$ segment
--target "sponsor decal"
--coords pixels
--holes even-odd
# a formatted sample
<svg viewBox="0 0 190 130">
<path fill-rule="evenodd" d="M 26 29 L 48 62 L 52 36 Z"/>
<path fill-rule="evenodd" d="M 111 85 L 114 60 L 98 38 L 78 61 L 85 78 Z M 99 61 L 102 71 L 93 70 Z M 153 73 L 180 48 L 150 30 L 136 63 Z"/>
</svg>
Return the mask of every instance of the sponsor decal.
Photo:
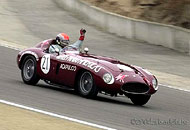
<svg viewBox="0 0 190 130">
<path fill-rule="evenodd" d="M 45 55 L 42 57 L 40 66 L 43 73 L 46 74 L 49 72 L 50 68 L 50 54 L 46 54 L 48 55 Z"/>
<path fill-rule="evenodd" d="M 95 72 L 98 73 L 103 67 L 100 66 L 95 63 L 92 62 L 87 60 L 80 59 L 76 57 L 65 55 L 61 56 L 57 56 L 57 59 L 70 62 L 77 64 L 82 65 L 89 68 Z"/>
<path fill-rule="evenodd" d="M 60 69 L 72 71 L 76 71 L 76 68 L 78 67 L 66 64 L 61 64 L 60 67 Z"/>
<path fill-rule="evenodd" d="M 124 79 L 129 76 L 127 75 L 119 74 L 116 78 L 116 80 L 121 82 L 124 83 Z"/>
</svg>

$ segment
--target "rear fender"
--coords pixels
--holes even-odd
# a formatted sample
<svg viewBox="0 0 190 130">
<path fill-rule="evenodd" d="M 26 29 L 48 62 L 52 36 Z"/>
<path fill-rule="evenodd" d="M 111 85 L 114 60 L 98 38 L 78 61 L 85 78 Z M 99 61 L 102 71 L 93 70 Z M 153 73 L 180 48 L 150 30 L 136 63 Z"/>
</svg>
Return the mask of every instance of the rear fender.
<svg viewBox="0 0 190 130">
<path fill-rule="evenodd" d="M 34 57 L 36 60 L 37 62 L 39 60 L 39 56 L 34 52 L 30 51 L 26 51 L 22 53 L 19 58 L 18 61 L 19 64 L 18 65 L 20 69 L 21 69 L 23 62 L 25 58 L 25 57 L 30 55 Z"/>
</svg>

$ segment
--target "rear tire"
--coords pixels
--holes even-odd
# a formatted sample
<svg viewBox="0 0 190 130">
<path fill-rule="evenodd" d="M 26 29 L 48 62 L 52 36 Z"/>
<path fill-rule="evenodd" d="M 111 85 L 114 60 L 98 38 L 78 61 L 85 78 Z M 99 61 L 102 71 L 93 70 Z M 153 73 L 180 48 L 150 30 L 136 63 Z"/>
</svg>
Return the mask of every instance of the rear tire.
<svg viewBox="0 0 190 130">
<path fill-rule="evenodd" d="M 30 85 L 36 85 L 40 79 L 39 76 L 38 77 L 36 70 L 37 72 L 36 67 L 37 63 L 35 58 L 32 56 L 28 56 L 24 59 L 21 69 L 21 74 L 23 82 Z"/>
<path fill-rule="evenodd" d="M 84 97 L 88 98 L 92 98 L 96 97 L 98 93 L 98 89 L 94 82 L 94 79 L 92 75 L 89 71 L 87 71 L 83 72 L 79 77 L 78 82 L 78 89 L 77 89 L 79 94 Z"/>
<path fill-rule="evenodd" d="M 129 97 L 134 104 L 137 105 L 141 106 L 147 103 L 149 100 L 151 96 L 152 95 L 143 95 L 133 94 L 135 95 L 130 95 Z"/>
</svg>

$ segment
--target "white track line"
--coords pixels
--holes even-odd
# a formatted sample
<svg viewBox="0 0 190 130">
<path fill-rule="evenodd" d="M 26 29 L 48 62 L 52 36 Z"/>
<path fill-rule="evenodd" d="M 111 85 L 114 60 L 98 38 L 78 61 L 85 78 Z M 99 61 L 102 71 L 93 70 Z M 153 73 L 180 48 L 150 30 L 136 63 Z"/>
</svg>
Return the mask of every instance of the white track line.
<svg viewBox="0 0 190 130">
<path fill-rule="evenodd" d="M 13 46 L 6 45 L 2 45 L 0 42 L 0 46 L 1 46 L 15 50 L 20 51 L 21 51 L 21 49 L 13 47 Z"/>
<path fill-rule="evenodd" d="M 166 87 L 173 89 L 187 92 L 190 92 L 190 90 L 184 89 L 181 88 L 176 86 L 172 86 L 161 84 L 158 85 Z"/>
<path fill-rule="evenodd" d="M 15 50 L 19 51 L 28 47 L 14 43 L 2 40 L 0 40 L 0 46 L 1 46 Z"/>
<path fill-rule="evenodd" d="M 68 117 L 63 115 L 60 115 L 53 113 L 41 110 L 26 106 L 18 104 L 3 100 L 0 100 L 0 104 L 1 103 L 13 106 L 24 109 L 29 110 L 31 111 L 40 113 L 54 117 L 63 119 L 78 123 L 86 125 L 93 127 L 100 128 L 98 129 L 113 130 L 117 130 L 109 127 L 108 127 L 92 123 L 85 121 L 80 120 L 73 118 Z"/>
</svg>

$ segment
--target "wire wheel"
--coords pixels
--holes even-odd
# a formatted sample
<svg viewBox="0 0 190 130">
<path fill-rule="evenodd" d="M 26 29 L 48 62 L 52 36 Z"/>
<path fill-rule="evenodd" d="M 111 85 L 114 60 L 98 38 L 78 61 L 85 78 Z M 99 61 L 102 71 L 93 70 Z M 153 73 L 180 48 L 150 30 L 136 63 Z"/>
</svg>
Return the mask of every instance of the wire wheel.
<svg viewBox="0 0 190 130">
<path fill-rule="evenodd" d="M 24 77 L 26 80 L 29 80 L 33 77 L 34 73 L 34 61 L 31 59 L 27 59 L 24 65 L 23 71 Z"/>
<path fill-rule="evenodd" d="M 91 90 L 93 86 L 93 80 L 92 75 L 88 72 L 84 72 L 86 73 L 83 73 L 81 77 L 80 84 L 81 89 L 83 92 L 84 93 L 88 94 Z"/>
<path fill-rule="evenodd" d="M 31 56 L 27 56 L 24 60 L 22 65 L 21 74 L 23 80 L 26 84 L 35 85 L 39 80 L 40 79 L 37 74 L 36 69 L 36 60 L 35 58 Z"/>
<path fill-rule="evenodd" d="M 98 90 L 94 82 L 94 79 L 91 73 L 87 71 L 86 71 L 82 73 L 79 79 L 78 86 L 78 90 L 80 95 L 82 96 L 91 98 L 97 96 Z"/>
</svg>

